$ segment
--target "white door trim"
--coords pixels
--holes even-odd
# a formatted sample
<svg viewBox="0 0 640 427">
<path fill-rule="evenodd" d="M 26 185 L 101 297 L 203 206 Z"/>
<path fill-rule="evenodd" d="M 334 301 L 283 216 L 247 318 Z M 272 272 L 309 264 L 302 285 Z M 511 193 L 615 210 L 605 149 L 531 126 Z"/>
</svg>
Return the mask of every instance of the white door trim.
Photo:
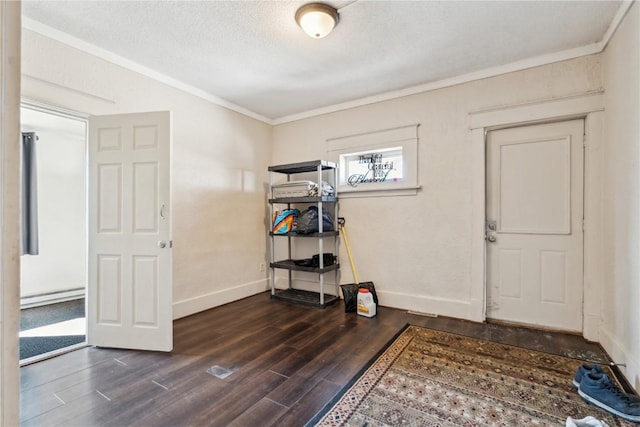
<svg viewBox="0 0 640 427">
<path fill-rule="evenodd" d="M 19 201 L 20 177 L 19 173 L 20 145 L 20 60 L 21 2 L 2 0 L 0 4 L 0 75 L 0 219 L 1 226 L 0 237 L 0 419 L 0 426 L 19 425 L 19 355 L 18 347 L 20 274 L 19 237 Z"/>
<path fill-rule="evenodd" d="M 472 200 L 471 225 L 470 320 L 479 321 L 486 321 L 486 251 L 485 232 L 486 210 L 486 155 L 485 148 L 487 131 L 502 128 L 578 118 L 584 118 L 587 143 L 585 149 L 584 189 L 585 193 L 584 278 L 585 300 L 584 307 L 584 337 L 598 342 L 598 333 L 601 315 L 600 310 L 601 281 L 602 267 L 600 247 L 601 235 L 601 186 L 602 162 L 598 153 L 600 149 L 603 129 L 602 114 L 604 107 L 603 92 L 596 92 L 587 94 L 474 112 L 469 113 L 469 120 L 472 139 L 471 191 Z"/>
<path fill-rule="evenodd" d="M 23 298 L 20 290 L 20 309 L 26 308 L 63 301 L 77 297 L 85 297 L 88 285 L 88 191 L 88 136 L 89 126 L 88 119 L 89 115 L 87 114 L 31 99 L 22 97 L 20 104 L 20 108 L 47 114 L 61 118 L 78 121 L 83 123 L 85 127 L 85 133 L 84 137 L 85 145 L 85 150 L 84 203 L 85 231 L 87 250 L 85 254 L 84 264 L 85 268 L 84 287 L 52 295 L 48 294 L 39 296 Z M 24 359 L 19 361 L 20 367 L 31 364 L 87 346 L 88 346 L 85 334 L 85 341 L 81 343 L 43 354 Z M 22 125 L 22 117 L 19 124 Z"/>
<path fill-rule="evenodd" d="M 89 114 L 84 113 L 45 103 L 32 99 L 23 97 L 21 100 L 21 107 L 54 115 L 84 122 L 88 124 Z"/>
</svg>

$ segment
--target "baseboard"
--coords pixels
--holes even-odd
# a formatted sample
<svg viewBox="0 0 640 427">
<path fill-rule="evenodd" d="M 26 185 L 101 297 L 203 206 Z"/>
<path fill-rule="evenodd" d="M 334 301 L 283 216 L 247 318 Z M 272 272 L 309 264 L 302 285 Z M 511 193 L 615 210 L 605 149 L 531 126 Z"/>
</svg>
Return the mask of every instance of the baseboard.
<svg viewBox="0 0 640 427">
<path fill-rule="evenodd" d="M 474 321 L 483 321 L 482 316 L 482 309 L 478 307 L 481 302 L 470 300 L 466 301 L 425 296 L 419 296 L 377 289 L 376 290 L 380 306 L 394 308 L 428 314 L 438 315 Z M 318 282 L 296 279 L 293 284 L 296 289 L 308 290 L 318 292 Z M 276 287 L 279 289 L 285 289 L 288 285 L 286 278 L 276 278 Z M 324 292 L 330 294 L 335 294 L 335 283 L 325 283 Z"/>
<path fill-rule="evenodd" d="M 637 361 L 630 352 L 628 348 L 621 343 L 609 330 L 604 327 L 601 327 L 599 336 L 601 345 L 615 363 L 627 365 L 625 366 L 618 366 L 620 371 L 625 377 L 631 387 L 633 387 L 636 391 L 640 390 L 640 367 Z"/>
<path fill-rule="evenodd" d="M 67 290 L 22 297 L 20 299 L 20 308 L 22 309 L 35 307 L 78 299 L 85 297 L 85 288 L 76 288 Z"/>
<path fill-rule="evenodd" d="M 266 291 L 268 288 L 268 279 L 262 279 L 260 280 L 240 285 L 199 296 L 179 301 L 173 303 L 173 320 L 178 319 L 244 298 Z"/>
<path fill-rule="evenodd" d="M 450 317 L 469 320 L 476 320 L 472 312 L 476 311 L 472 301 L 467 301 L 427 296 L 420 296 L 380 290 L 376 289 L 381 306 L 396 308 L 423 313 Z"/>
</svg>

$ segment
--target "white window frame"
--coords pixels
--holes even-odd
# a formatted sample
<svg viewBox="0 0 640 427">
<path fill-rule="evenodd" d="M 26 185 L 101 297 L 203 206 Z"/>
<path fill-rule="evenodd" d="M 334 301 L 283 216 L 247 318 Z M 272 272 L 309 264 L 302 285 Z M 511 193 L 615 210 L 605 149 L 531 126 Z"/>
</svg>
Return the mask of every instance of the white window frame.
<svg viewBox="0 0 640 427">
<path fill-rule="evenodd" d="M 327 140 L 327 153 L 329 160 L 336 162 L 339 166 L 339 174 L 338 191 L 341 198 L 348 197 L 370 197 L 380 195 L 386 196 L 395 195 L 415 195 L 420 187 L 418 183 L 417 153 L 418 147 L 418 124 L 370 132 L 357 135 L 335 138 Z M 403 178 L 397 181 L 373 182 L 361 183 L 356 186 L 347 185 L 347 171 L 345 167 L 344 155 L 356 155 L 396 147 L 402 148 Z"/>
</svg>

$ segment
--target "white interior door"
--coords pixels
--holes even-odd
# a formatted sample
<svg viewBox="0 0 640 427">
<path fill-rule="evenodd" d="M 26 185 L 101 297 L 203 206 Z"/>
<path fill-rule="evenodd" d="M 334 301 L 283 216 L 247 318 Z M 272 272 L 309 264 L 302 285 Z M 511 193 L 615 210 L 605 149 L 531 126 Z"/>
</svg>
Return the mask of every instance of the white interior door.
<svg viewBox="0 0 640 427">
<path fill-rule="evenodd" d="M 170 113 L 166 112 L 145 113 L 91 117 L 89 121 L 89 243 L 88 321 L 88 343 L 96 346 L 166 351 L 170 351 L 173 345 L 172 330 L 172 299 L 170 223 Z"/>
<path fill-rule="evenodd" d="M 572 331 L 582 331 L 583 309 L 583 164 L 584 124 L 581 119 L 564 122 L 527 126 L 489 132 L 487 136 L 487 318 Z"/>
</svg>

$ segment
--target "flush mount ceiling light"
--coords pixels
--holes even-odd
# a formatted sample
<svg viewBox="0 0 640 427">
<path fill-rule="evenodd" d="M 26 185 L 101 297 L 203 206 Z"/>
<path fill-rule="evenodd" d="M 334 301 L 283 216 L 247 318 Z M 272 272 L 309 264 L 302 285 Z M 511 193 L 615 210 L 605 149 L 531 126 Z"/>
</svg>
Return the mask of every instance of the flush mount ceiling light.
<svg viewBox="0 0 640 427">
<path fill-rule="evenodd" d="M 295 17 L 296 21 L 306 34 L 313 38 L 322 38 L 328 35 L 339 22 L 339 15 L 336 9 L 328 5 L 321 3 L 309 3 L 299 8 L 296 13 Z"/>
</svg>

